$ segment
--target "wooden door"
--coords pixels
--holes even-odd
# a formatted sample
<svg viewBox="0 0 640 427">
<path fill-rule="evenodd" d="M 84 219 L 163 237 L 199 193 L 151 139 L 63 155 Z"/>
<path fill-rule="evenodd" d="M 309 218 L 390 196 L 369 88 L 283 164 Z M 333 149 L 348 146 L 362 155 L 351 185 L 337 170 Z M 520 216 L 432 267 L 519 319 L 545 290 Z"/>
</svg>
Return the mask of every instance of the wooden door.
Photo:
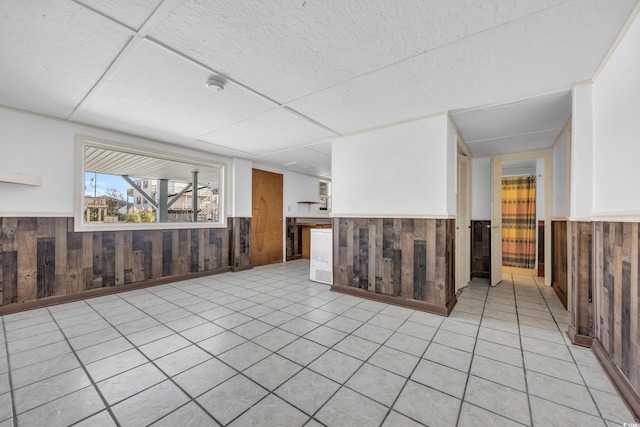
<svg viewBox="0 0 640 427">
<path fill-rule="evenodd" d="M 252 170 L 252 204 L 253 210 L 251 234 L 252 266 L 259 266 L 283 261 L 283 175 L 256 169 Z"/>
<path fill-rule="evenodd" d="M 471 277 L 485 278 L 489 279 L 491 274 L 491 222 L 487 220 L 479 220 L 477 221 L 472 221 L 471 252 Z"/>
</svg>

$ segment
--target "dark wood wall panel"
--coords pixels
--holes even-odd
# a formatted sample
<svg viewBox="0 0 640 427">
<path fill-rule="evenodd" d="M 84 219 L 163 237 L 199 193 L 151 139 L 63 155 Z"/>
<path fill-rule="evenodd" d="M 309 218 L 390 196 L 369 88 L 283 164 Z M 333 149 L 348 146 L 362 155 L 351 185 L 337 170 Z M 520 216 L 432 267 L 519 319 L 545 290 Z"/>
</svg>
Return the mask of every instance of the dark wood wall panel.
<svg viewBox="0 0 640 427">
<path fill-rule="evenodd" d="M 238 271 L 252 268 L 251 251 L 251 218 L 245 217 L 236 217 L 234 218 L 229 218 L 230 230 L 231 254 L 231 265 L 235 271 Z"/>
<path fill-rule="evenodd" d="M 596 222 L 595 227 L 595 249 L 594 253 L 596 269 L 600 273 L 595 277 L 596 301 L 596 338 L 616 366 L 625 376 L 637 394 L 640 394 L 640 315 L 638 279 L 640 275 L 640 227 L 638 223 L 624 223 Z"/>
<path fill-rule="evenodd" d="M 286 259 L 291 260 L 298 259 L 302 257 L 302 227 L 296 224 L 297 218 L 293 217 L 286 217 Z"/>
<path fill-rule="evenodd" d="M 568 277 L 567 238 L 567 221 L 552 221 L 552 246 L 551 250 L 552 274 L 552 287 L 565 308 L 567 308 Z"/>
<path fill-rule="evenodd" d="M 490 278 L 491 270 L 491 221 L 487 220 L 475 220 L 471 222 L 471 277 Z"/>
<path fill-rule="evenodd" d="M 77 294 L 93 289 L 122 286 L 149 281 L 165 277 L 220 270 L 230 266 L 230 238 L 236 242 L 234 260 L 240 265 L 250 265 L 250 218 L 234 218 L 229 220 L 230 228 L 157 230 L 73 232 L 73 218 L 24 218 L 0 217 L 0 305 L 17 304 L 49 297 Z M 232 224 L 238 224 L 235 234 Z"/>
<path fill-rule="evenodd" d="M 394 297 L 399 301 L 412 300 L 429 304 L 439 312 L 448 312 L 446 308 L 455 300 L 455 221 L 444 219 L 354 218 L 333 218 L 334 238 L 334 288 L 357 288 L 372 294 Z"/>
<path fill-rule="evenodd" d="M 571 222 L 572 232 L 572 299 L 573 297 L 572 326 L 573 330 L 570 334 L 577 334 L 573 341 L 580 344 L 588 345 L 594 336 L 594 328 L 593 279 L 592 275 L 593 263 L 592 251 L 593 245 L 593 224 L 589 222 Z"/>
<path fill-rule="evenodd" d="M 538 277 L 544 277 L 545 273 L 545 221 L 541 219 L 538 223 L 537 231 L 538 235 L 538 249 L 537 247 L 538 255 Z"/>
</svg>

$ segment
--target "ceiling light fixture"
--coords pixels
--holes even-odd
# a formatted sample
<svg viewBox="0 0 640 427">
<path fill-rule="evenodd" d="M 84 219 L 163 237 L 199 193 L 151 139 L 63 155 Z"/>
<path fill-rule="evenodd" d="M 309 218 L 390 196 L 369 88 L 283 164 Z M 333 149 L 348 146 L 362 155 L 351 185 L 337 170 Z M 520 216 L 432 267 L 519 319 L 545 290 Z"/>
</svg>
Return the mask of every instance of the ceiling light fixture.
<svg viewBox="0 0 640 427">
<path fill-rule="evenodd" d="M 219 92 L 223 91 L 225 84 L 225 82 L 221 79 L 217 77 L 211 77 L 206 83 L 206 87 L 211 90 L 215 92 Z"/>
</svg>

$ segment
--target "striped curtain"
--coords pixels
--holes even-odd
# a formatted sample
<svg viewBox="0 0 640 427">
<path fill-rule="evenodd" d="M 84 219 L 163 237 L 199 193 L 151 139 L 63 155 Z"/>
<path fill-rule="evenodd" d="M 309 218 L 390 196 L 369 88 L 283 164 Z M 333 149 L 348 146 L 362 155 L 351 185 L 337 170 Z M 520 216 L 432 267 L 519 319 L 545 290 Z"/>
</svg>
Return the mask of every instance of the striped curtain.
<svg viewBox="0 0 640 427">
<path fill-rule="evenodd" d="M 536 241 L 535 231 L 536 227 L 536 176 L 521 176 L 517 177 L 502 178 L 502 238 L 503 266 L 507 266 L 533 269 L 535 265 Z"/>
</svg>

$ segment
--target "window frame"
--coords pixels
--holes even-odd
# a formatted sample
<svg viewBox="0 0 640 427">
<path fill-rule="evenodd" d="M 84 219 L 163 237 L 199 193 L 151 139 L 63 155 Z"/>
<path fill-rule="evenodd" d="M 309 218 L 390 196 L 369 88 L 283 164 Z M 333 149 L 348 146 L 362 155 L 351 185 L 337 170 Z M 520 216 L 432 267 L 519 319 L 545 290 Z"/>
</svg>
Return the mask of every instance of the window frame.
<svg viewBox="0 0 640 427">
<path fill-rule="evenodd" d="M 121 143 L 83 135 L 76 135 L 75 160 L 76 169 L 74 174 L 75 180 L 74 205 L 74 231 L 80 232 L 87 231 L 112 231 L 145 230 L 189 229 L 210 228 L 227 228 L 226 195 L 226 183 L 227 163 L 216 160 L 205 160 L 180 153 L 173 153 L 136 145 Z M 89 224 L 84 221 L 85 150 L 86 146 L 108 149 L 170 161 L 186 163 L 198 166 L 219 168 L 220 172 L 218 192 L 218 200 L 219 222 L 183 222 L 111 223 Z"/>
</svg>

